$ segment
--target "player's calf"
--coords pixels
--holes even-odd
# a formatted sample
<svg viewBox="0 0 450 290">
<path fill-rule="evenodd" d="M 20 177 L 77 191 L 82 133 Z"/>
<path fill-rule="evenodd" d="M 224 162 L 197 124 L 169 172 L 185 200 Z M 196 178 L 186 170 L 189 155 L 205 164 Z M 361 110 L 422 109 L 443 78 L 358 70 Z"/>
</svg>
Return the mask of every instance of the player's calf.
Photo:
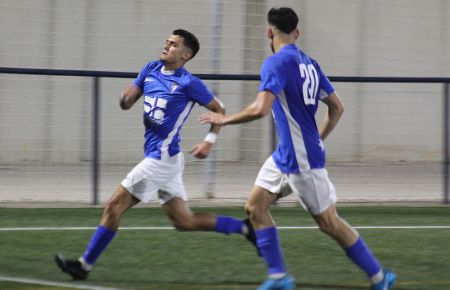
<svg viewBox="0 0 450 290">
<path fill-rule="evenodd" d="M 252 243 L 255 247 L 259 256 L 261 256 L 260 250 L 258 248 L 257 244 L 257 240 L 254 228 L 250 220 L 247 218 L 248 219 L 244 219 L 243 222 L 246 228 L 245 232 L 244 230 L 244 235 L 248 241 Z"/>
</svg>

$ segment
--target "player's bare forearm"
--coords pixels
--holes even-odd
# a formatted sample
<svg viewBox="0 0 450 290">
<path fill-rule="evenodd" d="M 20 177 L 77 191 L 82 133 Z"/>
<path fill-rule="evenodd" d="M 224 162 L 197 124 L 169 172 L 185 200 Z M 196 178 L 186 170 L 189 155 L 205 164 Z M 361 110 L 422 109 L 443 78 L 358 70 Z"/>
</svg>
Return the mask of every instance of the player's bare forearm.
<svg viewBox="0 0 450 290">
<path fill-rule="evenodd" d="M 343 113 L 344 109 L 342 102 L 338 96 L 334 91 L 331 95 L 322 100 L 328 107 L 325 117 L 319 131 L 320 136 L 323 141 L 332 131 L 338 123 Z"/>
<path fill-rule="evenodd" d="M 131 108 L 134 103 L 134 102 L 131 97 L 125 94 L 122 94 L 120 97 L 120 106 L 122 110 L 126 110 L 130 108 Z"/>
<path fill-rule="evenodd" d="M 223 125 L 234 124 L 245 123 L 262 118 L 266 115 L 264 112 L 260 111 L 254 103 L 252 103 L 241 111 L 235 114 L 227 116 L 223 119 Z"/>
<path fill-rule="evenodd" d="M 214 113 L 209 112 L 200 116 L 200 123 L 208 123 L 220 125 L 222 126 L 230 124 L 236 124 L 249 122 L 254 120 L 259 119 L 267 115 L 270 111 L 272 103 L 275 97 L 271 92 L 267 91 L 263 91 L 258 94 L 253 102 L 245 108 L 239 112 L 228 116 L 220 114 Z"/>
<path fill-rule="evenodd" d="M 132 107 L 137 100 L 139 99 L 142 94 L 140 88 L 134 85 L 131 85 L 125 89 L 120 96 L 120 100 L 119 101 L 121 109 L 126 110 Z"/>
<path fill-rule="evenodd" d="M 211 123 L 210 129 L 204 140 L 198 144 L 193 147 L 190 152 L 193 156 L 197 158 L 202 159 L 206 158 L 209 154 L 209 153 L 217 139 L 217 135 L 221 127 L 220 125 Z M 212 111 L 208 113 L 213 113 L 222 116 L 225 114 L 225 109 L 222 103 L 217 99 L 215 98 L 209 102 L 206 106 L 206 108 Z"/>
<path fill-rule="evenodd" d="M 218 99 L 214 98 L 206 107 L 213 113 L 215 113 L 219 115 L 224 115 L 226 111 L 224 106 Z M 220 124 L 211 123 L 211 126 L 209 132 L 212 132 L 218 134 L 220 130 L 221 126 Z"/>
<path fill-rule="evenodd" d="M 340 118 L 340 114 L 334 110 L 330 109 L 329 108 L 324 120 L 321 127 L 320 127 L 319 131 L 321 139 L 324 140 L 332 131 L 336 126 Z"/>
</svg>

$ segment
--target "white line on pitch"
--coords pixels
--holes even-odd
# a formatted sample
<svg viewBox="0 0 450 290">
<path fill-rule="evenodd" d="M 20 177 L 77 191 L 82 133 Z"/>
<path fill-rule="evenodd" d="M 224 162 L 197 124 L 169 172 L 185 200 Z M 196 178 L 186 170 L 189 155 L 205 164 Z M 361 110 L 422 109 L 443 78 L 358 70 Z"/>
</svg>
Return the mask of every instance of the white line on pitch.
<svg viewBox="0 0 450 290">
<path fill-rule="evenodd" d="M 67 231 L 90 230 L 95 230 L 97 227 L 1 227 L 0 231 Z M 418 225 L 416 226 L 404 226 L 356 226 L 353 228 L 360 229 L 450 229 L 450 226 L 445 225 L 427 226 Z M 165 227 L 151 226 L 149 227 L 120 227 L 120 231 L 127 230 L 173 230 L 173 227 Z M 277 229 L 286 230 L 300 230 L 317 229 L 317 226 L 281 226 Z"/>
<path fill-rule="evenodd" d="M 97 228 L 95 227 L 1 227 L 0 231 L 68 231 L 75 230 L 73 231 L 84 230 L 94 230 Z M 175 228 L 171 227 L 120 227 L 120 230 L 172 230 Z"/>
<path fill-rule="evenodd" d="M 359 229 L 450 229 L 450 226 L 441 225 L 433 226 L 423 226 L 419 225 L 417 226 L 355 226 L 352 228 Z M 288 229 L 286 230 L 293 229 L 318 229 L 318 227 L 316 226 L 305 227 L 291 226 L 282 226 L 277 228 L 282 229 Z"/>
<path fill-rule="evenodd" d="M 118 288 L 111 288 L 85 284 L 77 284 L 71 283 L 57 282 L 46 280 L 42 280 L 27 278 L 26 278 L 3 276 L 0 275 L 0 281 L 15 282 L 27 284 L 43 285 L 48 286 L 62 287 L 80 289 L 104 290 L 118 290 Z"/>
</svg>

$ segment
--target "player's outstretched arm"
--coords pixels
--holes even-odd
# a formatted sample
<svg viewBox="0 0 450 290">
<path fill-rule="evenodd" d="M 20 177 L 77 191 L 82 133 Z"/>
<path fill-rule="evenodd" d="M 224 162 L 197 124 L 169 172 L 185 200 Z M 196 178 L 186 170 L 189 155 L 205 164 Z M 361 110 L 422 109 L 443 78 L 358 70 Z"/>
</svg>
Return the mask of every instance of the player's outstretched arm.
<svg viewBox="0 0 450 290">
<path fill-rule="evenodd" d="M 120 106 L 122 110 L 126 110 L 132 107 L 135 102 L 139 99 L 142 94 L 142 93 L 141 89 L 137 86 L 133 84 L 131 85 L 130 85 L 121 93 L 120 98 Z"/>
<path fill-rule="evenodd" d="M 329 96 L 321 100 L 328 106 L 328 108 L 325 117 L 320 127 L 319 132 L 321 139 L 324 140 L 331 132 L 335 127 L 339 121 L 343 113 L 344 109 L 342 102 L 336 92 L 332 92 Z"/>
<path fill-rule="evenodd" d="M 190 153 L 195 157 L 200 159 L 204 159 L 208 156 L 211 149 L 216 141 L 218 132 L 219 132 L 221 125 L 211 124 L 210 130 L 204 140 L 200 143 L 196 145 L 191 149 Z M 206 108 L 215 113 L 221 115 L 225 114 L 225 109 L 222 103 L 218 99 L 214 98 L 206 107 Z"/>
<path fill-rule="evenodd" d="M 261 118 L 267 115 L 271 110 L 272 104 L 275 97 L 271 91 L 266 90 L 258 93 L 254 101 L 249 105 L 245 108 L 239 112 L 228 116 L 211 112 L 206 113 L 200 116 L 200 123 L 204 124 L 207 123 L 220 125 L 222 126 L 230 124 L 236 124 L 248 122 Z"/>
</svg>

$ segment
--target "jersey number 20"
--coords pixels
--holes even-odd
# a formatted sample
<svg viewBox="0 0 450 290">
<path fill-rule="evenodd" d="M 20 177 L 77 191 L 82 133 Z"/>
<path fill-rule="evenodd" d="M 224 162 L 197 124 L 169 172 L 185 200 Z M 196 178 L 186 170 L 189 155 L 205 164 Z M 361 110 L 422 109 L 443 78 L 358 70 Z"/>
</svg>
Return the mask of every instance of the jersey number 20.
<svg viewBox="0 0 450 290">
<path fill-rule="evenodd" d="M 299 66 L 301 78 L 304 80 L 302 89 L 303 91 L 303 96 L 305 105 L 314 105 L 316 101 L 316 98 L 318 90 L 319 83 L 318 76 L 317 72 L 315 68 L 312 64 L 304 65 L 306 64 L 302 63 Z"/>
</svg>

